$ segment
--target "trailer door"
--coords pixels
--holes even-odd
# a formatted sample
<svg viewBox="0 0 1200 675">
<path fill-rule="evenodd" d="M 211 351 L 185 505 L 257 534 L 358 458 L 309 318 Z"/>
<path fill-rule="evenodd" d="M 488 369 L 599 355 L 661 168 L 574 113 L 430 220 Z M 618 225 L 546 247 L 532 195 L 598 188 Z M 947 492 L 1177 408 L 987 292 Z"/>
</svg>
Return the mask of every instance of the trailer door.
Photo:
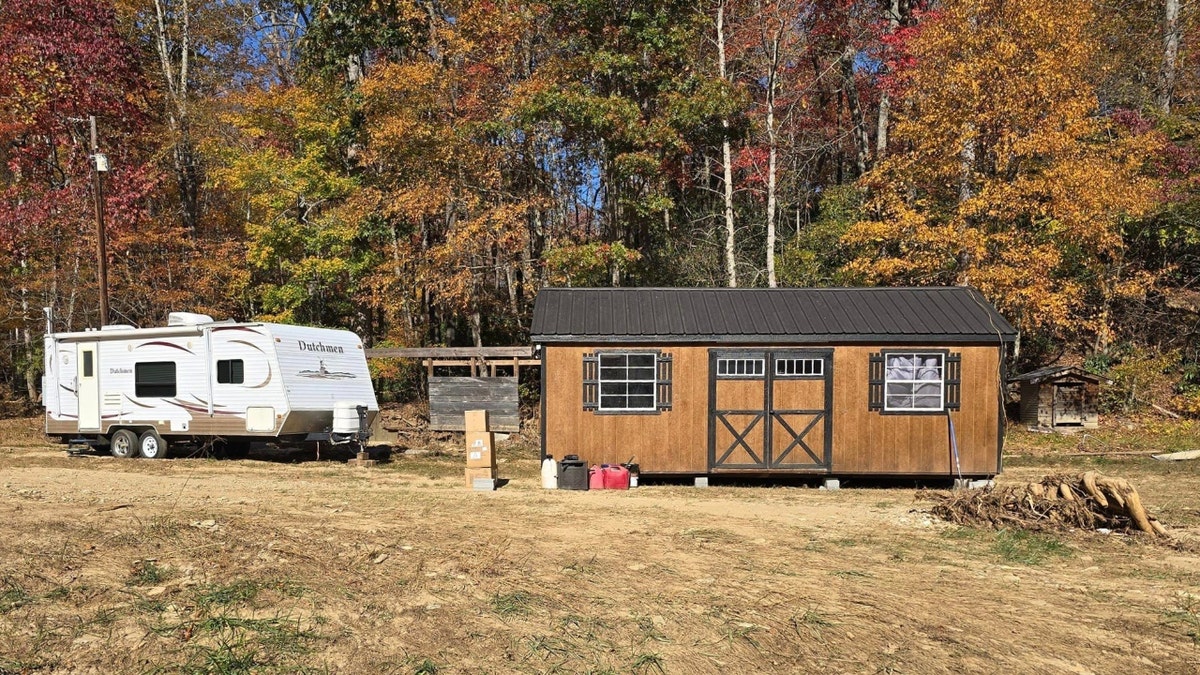
<svg viewBox="0 0 1200 675">
<path fill-rule="evenodd" d="M 78 431 L 100 431 L 100 425 L 98 345 L 95 341 L 77 344 L 77 379 L 76 388 L 78 404 Z"/>
</svg>

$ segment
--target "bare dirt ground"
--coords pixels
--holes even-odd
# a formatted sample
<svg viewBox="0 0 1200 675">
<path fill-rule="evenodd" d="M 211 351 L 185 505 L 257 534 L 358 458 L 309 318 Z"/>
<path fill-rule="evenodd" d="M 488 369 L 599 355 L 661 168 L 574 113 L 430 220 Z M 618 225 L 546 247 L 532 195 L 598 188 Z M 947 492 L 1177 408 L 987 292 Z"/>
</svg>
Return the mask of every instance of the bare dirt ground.
<svg viewBox="0 0 1200 675">
<path fill-rule="evenodd" d="M 249 460 L 70 458 L 40 437 L 37 420 L 0 420 L 0 672 L 298 672 L 367 673 L 564 672 L 1167 673 L 1200 672 L 1200 462 L 1158 463 L 1142 455 L 1074 456 L 1132 439 L 1132 449 L 1200 447 L 1190 427 L 1155 433 L 1119 429 L 1108 436 L 1066 440 L 1013 433 L 1004 481 L 1026 481 L 1052 471 L 1091 468 L 1132 479 L 1154 513 L 1186 541 L 1180 548 L 1151 543 L 1138 537 L 1081 533 L 1054 536 L 958 528 L 934 521 L 912 486 L 852 487 L 833 492 L 800 487 L 651 485 L 627 492 L 554 492 L 538 490 L 536 454 L 526 438 L 501 449 L 501 474 L 512 481 L 493 494 L 467 491 L 454 451 L 400 454 L 373 468 L 355 468 L 335 459 L 284 461 L 255 452 Z"/>
</svg>

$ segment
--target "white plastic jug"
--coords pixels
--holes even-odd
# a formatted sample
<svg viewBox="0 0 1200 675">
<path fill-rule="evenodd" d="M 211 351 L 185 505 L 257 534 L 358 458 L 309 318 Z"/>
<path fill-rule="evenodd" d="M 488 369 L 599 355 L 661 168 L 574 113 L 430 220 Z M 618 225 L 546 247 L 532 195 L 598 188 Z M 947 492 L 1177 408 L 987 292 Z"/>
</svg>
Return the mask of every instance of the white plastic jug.
<svg viewBox="0 0 1200 675">
<path fill-rule="evenodd" d="M 557 489 L 558 485 L 558 476 L 557 463 L 550 455 L 544 458 L 541 467 L 541 476 L 542 488 L 547 489 Z"/>
</svg>

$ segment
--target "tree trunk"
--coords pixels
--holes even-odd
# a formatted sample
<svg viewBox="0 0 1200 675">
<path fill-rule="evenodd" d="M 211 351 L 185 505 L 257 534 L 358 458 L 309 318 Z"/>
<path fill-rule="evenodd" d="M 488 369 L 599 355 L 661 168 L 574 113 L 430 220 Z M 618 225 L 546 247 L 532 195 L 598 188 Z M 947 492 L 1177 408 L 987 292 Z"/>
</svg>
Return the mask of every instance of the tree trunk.
<svg viewBox="0 0 1200 675">
<path fill-rule="evenodd" d="M 1175 87 L 1177 58 L 1180 39 L 1179 25 L 1178 25 L 1180 6 L 1179 0 L 1165 0 L 1164 4 L 1163 25 L 1163 54 L 1159 80 L 1158 107 L 1163 114 L 1170 114 L 1174 85 Z"/>
<path fill-rule="evenodd" d="M 173 136 L 174 146 L 172 150 L 173 165 L 180 194 L 181 222 L 189 232 L 194 232 L 201 219 L 199 193 L 203 178 L 199 167 L 195 142 L 191 135 L 189 90 L 190 68 L 190 0 L 181 0 L 181 10 L 178 14 L 178 34 L 175 45 L 171 44 L 167 9 L 164 3 L 169 0 L 155 0 L 155 42 L 167 94 L 164 99 L 169 108 L 166 115 L 169 128 Z M 179 55 L 177 67 L 173 58 L 177 50 Z"/>
<path fill-rule="evenodd" d="M 974 195 L 973 174 L 977 150 L 974 124 L 969 123 L 964 126 L 964 133 L 960 155 L 960 179 L 958 201 L 961 210 L 962 205 Z M 960 241 L 960 246 L 956 261 L 958 269 L 956 283 L 963 286 L 969 285 L 969 270 L 972 260 L 969 248 Z M 966 224 L 963 219 L 959 217 L 959 226 L 960 233 L 965 230 Z"/>
<path fill-rule="evenodd" d="M 766 124 L 768 148 L 767 202 L 766 207 L 766 263 L 768 286 L 773 288 L 777 286 L 775 263 L 776 239 L 777 177 L 777 165 L 778 137 L 775 118 L 776 92 L 780 67 L 782 27 L 772 37 L 767 46 L 769 57 L 766 98 Z"/>
<path fill-rule="evenodd" d="M 875 161 L 878 162 L 886 156 L 887 149 L 890 111 L 890 96 L 885 87 L 880 92 L 880 97 L 876 133 L 876 146 Z M 899 26 L 900 20 L 900 0 L 891 0 L 887 13 L 887 34 L 893 34 Z"/>
<path fill-rule="evenodd" d="M 723 131 L 722 146 L 725 235 L 725 259 L 727 274 L 727 286 L 737 288 L 735 245 L 735 227 L 733 203 L 733 185 L 731 161 L 731 147 L 729 136 L 730 124 L 728 118 L 722 118 Z M 728 81 L 726 67 L 724 24 L 724 2 L 718 6 L 716 23 L 719 75 L 722 81 Z"/>
<path fill-rule="evenodd" d="M 854 77 L 854 61 L 858 52 L 848 45 L 843 51 L 840 57 L 840 62 L 843 91 L 848 107 L 856 153 L 855 159 L 857 172 L 860 176 L 865 173 L 868 167 L 869 155 L 869 141 L 864 117 L 860 104 Z"/>
</svg>

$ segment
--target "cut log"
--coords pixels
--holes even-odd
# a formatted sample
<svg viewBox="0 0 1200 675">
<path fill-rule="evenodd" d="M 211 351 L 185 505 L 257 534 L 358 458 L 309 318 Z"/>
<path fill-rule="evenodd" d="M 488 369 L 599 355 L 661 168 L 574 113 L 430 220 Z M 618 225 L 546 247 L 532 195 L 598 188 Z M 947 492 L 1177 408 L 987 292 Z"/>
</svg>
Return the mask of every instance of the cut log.
<svg viewBox="0 0 1200 675">
<path fill-rule="evenodd" d="M 1080 479 L 1086 493 L 1090 496 L 1103 508 L 1108 508 L 1108 501 L 1096 485 L 1096 481 L 1097 475 L 1095 471 L 1091 471 L 1083 473 Z"/>
<path fill-rule="evenodd" d="M 1155 460 L 1164 461 L 1178 461 L 1200 459 L 1200 450 L 1191 450 L 1185 451 L 1161 454 L 1156 454 L 1152 456 Z"/>
</svg>

